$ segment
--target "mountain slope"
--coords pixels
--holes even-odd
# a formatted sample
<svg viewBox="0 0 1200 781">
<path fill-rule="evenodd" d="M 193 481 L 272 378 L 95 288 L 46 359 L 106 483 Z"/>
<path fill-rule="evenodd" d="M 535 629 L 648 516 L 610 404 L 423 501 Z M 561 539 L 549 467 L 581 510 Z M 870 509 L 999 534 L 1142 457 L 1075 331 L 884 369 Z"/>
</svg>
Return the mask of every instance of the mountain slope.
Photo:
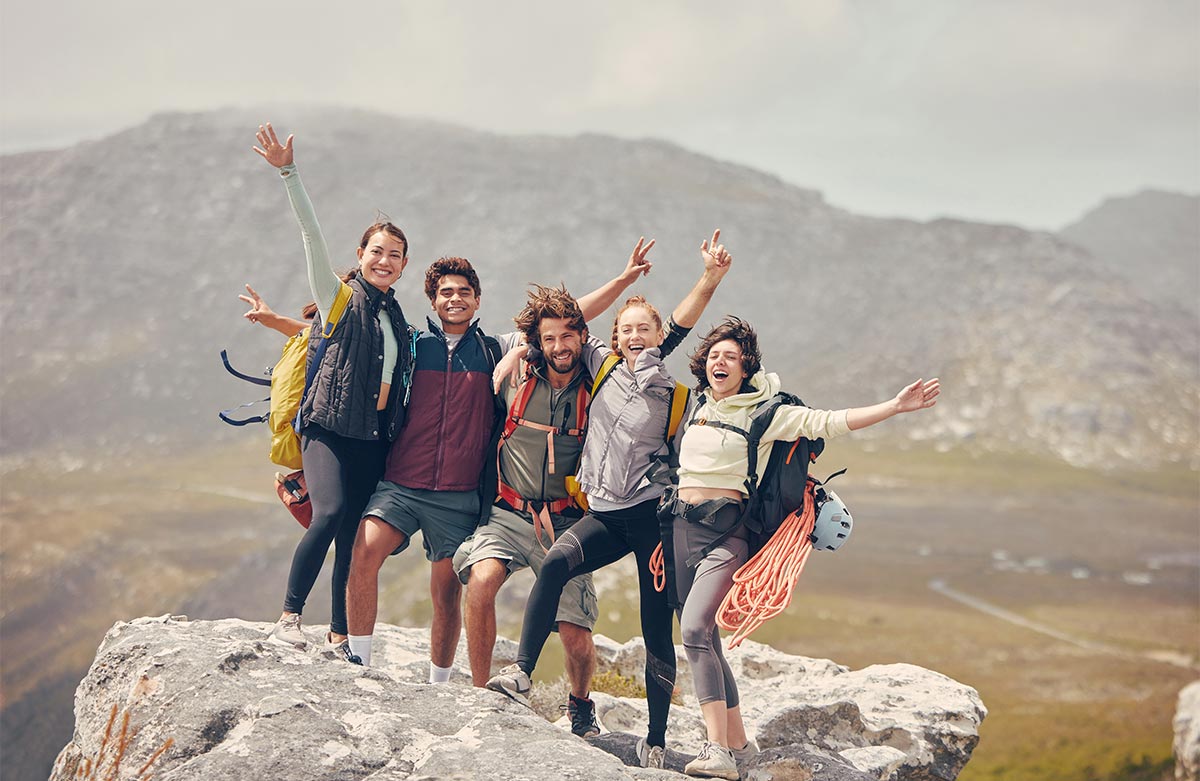
<svg viewBox="0 0 1200 781">
<path fill-rule="evenodd" d="M 1196 320 L 1200 320 L 1200 196 L 1149 190 L 1127 196 L 1110 198 L 1061 231 L 1060 235 L 1087 250 L 1102 267 L 1129 281 L 1143 297 L 1184 307 Z"/>
<path fill-rule="evenodd" d="M 637 287 L 667 312 L 689 287 L 700 269 L 695 248 L 714 227 L 721 227 L 736 263 L 701 323 L 701 329 L 727 311 L 749 318 L 761 331 L 765 364 L 815 407 L 842 407 L 875 402 L 918 376 L 941 375 L 946 393 L 933 413 L 869 432 L 893 443 L 928 438 L 945 447 L 1048 453 L 1078 464 L 1153 466 L 1161 461 L 1195 459 L 1198 410 L 1197 323 L 1182 309 L 1143 297 L 1083 250 L 1048 233 L 948 220 L 926 223 L 861 217 L 827 205 L 819 195 L 759 172 L 697 155 L 667 143 L 602 137 L 507 137 L 358 111 L 299 109 L 275 115 L 279 130 L 297 133 L 297 155 L 334 256 L 350 265 L 360 231 L 382 210 L 404 226 L 412 241 L 412 266 L 397 291 L 411 320 L 420 324 L 428 310 L 419 288 L 424 266 L 442 253 L 470 257 L 483 278 L 483 323 L 490 331 L 507 330 L 528 281 L 557 282 L 581 293 L 618 273 L 638 235 L 656 236 L 655 272 Z M 99 142 L 3 158 L 1 249 L 3 256 L 3 451 L 8 455 L 101 446 L 111 458 L 250 435 L 215 423 L 215 410 L 254 397 L 254 389 L 223 374 L 216 356 L 227 345 L 243 370 L 271 364 L 281 340 L 244 322 L 236 295 L 248 280 L 280 311 L 293 311 L 309 299 L 300 241 L 275 172 L 249 150 L 259 117 L 228 111 L 163 115 Z M 687 378 L 683 352 L 671 359 L 677 376 Z M 606 317 L 594 329 L 607 335 Z"/>
</svg>

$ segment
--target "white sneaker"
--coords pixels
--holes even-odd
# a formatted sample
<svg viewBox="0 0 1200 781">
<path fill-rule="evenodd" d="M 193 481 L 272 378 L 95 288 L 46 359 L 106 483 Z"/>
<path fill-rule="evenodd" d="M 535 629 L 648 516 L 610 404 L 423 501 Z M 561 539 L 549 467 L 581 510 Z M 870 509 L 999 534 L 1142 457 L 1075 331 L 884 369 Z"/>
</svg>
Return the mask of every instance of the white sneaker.
<svg viewBox="0 0 1200 781">
<path fill-rule="evenodd" d="M 274 641 L 304 650 L 307 646 L 307 640 L 301 629 L 301 616 L 297 614 L 286 614 L 280 618 L 273 628 L 270 637 Z"/>
<path fill-rule="evenodd" d="M 706 742 L 697 757 L 687 764 L 684 769 L 685 774 L 693 777 L 714 778 L 720 778 L 729 781 L 737 781 L 740 777 L 732 752 L 727 748 L 713 742 Z"/>
<path fill-rule="evenodd" d="M 645 738 L 640 738 L 636 746 L 636 754 L 641 767 L 661 769 L 665 767 L 665 749 L 662 747 L 648 745 Z"/>
<path fill-rule="evenodd" d="M 485 685 L 487 689 L 505 694 L 524 705 L 529 706 L 530 704 L 527 696 L 531 688 L 531 682 L 528 676 L 518 665 L 514 663 L 502 669 L 499 673 L 488 680 Z"/>
</svg>

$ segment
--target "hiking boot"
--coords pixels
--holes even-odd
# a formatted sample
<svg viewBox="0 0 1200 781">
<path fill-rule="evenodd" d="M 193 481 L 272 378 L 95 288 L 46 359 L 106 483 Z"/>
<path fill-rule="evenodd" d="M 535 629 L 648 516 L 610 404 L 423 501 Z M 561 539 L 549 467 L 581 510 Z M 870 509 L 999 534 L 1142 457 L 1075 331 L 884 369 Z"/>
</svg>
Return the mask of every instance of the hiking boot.
<svg viewBox="0 0 1200 781">
<path fill-rule="evenodd" d="M 754 740 L 748 738 L 745 746 L 740 749 L 730 749 L 733 755 L 739 770 L 761 751 Z"/>
<path fill-rule="evenodd" d="M 528 707 L 530 706 L 528 695 L 531 689 L 531 681 L 529 677 L 516 663 L 504 667 L 501 671 L 486 682 L 485 687 L 490 690 L 505 694 L 516 701 Z"/>
<path fill-rule="evenodd" d="M 573 695 L 569 695 L 568 711 L 571 721 L 571 730 L 573 734 L 582 738 L 594 737 L 600 734 L 600 727 L 596 719 L 594 702 L 589 698 L 578 699 Z"/>
<path fill-rule="evenodd" d="M 640 738 L 636 746 L 636 753 L 640 766 L 644 768 L 650 768 L 663 769 L 665 766 L 665 749 L 662 747 L 649 745 L 644 738 Z"/>
<path fill-rule="evenodd" d="M 284 614 L 275 625 L 270 635 L 270 639 L 280 643 L 290 645 L 304 650 L 307 646 L 307 640 L 301 629 L 301 614 Z"/>
<path fill-rule="evenodd" d="M 728 779 L 726 781 L 737 781 L 740 777 L 734 757 L 730 750 L 713 742 L 706 742 L 697 757 L 687 764 L 684 769 L 684 774 L 695 777 Z"/>
</svg>

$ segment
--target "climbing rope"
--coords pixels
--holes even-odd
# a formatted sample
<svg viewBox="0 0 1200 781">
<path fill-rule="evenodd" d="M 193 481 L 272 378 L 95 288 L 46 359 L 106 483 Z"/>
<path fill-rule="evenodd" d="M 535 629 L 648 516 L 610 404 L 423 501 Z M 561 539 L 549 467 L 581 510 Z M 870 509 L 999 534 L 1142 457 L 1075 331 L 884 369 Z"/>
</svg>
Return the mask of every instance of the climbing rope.
<svg viewBox="0 0 1200 781">
<path fill-rule="evenodd" d="M 665 589 L 665 566 L 663 548 L 661 541 L 652 553 L 648 563 L 649 570 L 653 577 L 653 584 L 656 591 L 660 593 Z"/>
<path fill-rule="evenodd" d="M 730 648 L 736 647 L 762 624 L 784 611 L 790 603 L 792 592 L 812 549 L 811 535 L 815 525 L 814 481 L 809 478 L 803 507 L 799 516 L 794 512 L 787 517 L 765 545 L 735 573 L 732 585 L 717 613 L 717 622 L 720 627 L 733 632 L 728 643 Z"/>
</svg>

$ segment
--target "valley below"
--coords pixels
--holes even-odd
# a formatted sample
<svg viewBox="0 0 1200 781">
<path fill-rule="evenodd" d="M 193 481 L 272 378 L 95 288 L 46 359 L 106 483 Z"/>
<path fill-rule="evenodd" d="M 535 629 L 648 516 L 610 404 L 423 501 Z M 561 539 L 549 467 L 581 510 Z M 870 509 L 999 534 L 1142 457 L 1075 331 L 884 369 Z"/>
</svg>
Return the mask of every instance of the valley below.
<svg viewBox="0 0 1200 781">
<path fill-rule="evenodd" d="M 877 442 L 837 443 L 812 470 L 819 478 L 845 465 L 851 470 L 834 485 L 855 516 L 854 536 L 838 553 L 813 553 L 786 613 L 753 636 L 791 653 L 830 658 L 856 669 L 877 663 L 908 662 L 936 670 L 977 688 L 989 709 L 977 750 L 961 779 L 1018 778 L 1039 781 L 1103 778 L 1141 779 L 1170 766 L 1171 722 L 1178 690 L 1200 675 L 1200 523 L 1197 474 L 1184 469 L 1110 475 L 1035 459 L 928 449 L 884 450 Z M 271 493 L 271 467 L 259 449 L 239 445 L 178 457 L 123 464 L 28 456 L 3 465 L 0 643 L 4 739 L 0 769 L 6 779 L 43 778 L 72 731 L 72 695 L 104 633 L 115 621 L 164 613 L 270 621 L 276 619 L 292 551 L 301 531 Z M 421 627 L 429 622 L 428 571 L 418 545 L 387 563 L 381 574 L 381 621 Z M 596 575 L 602 618 L 596 630 L 622 642 L 637 633 L 636 576 L 629 558 Z M 515 638 L 531 578 L 523 573 L 500 592 L 500 632 Z M 328 619 L 328 565 L 311 598 L 304 620 L 313 627 Z M 546 681 L 561 672 L 561 651 L 552 641 L 538 673 Z"/>
</svg>

